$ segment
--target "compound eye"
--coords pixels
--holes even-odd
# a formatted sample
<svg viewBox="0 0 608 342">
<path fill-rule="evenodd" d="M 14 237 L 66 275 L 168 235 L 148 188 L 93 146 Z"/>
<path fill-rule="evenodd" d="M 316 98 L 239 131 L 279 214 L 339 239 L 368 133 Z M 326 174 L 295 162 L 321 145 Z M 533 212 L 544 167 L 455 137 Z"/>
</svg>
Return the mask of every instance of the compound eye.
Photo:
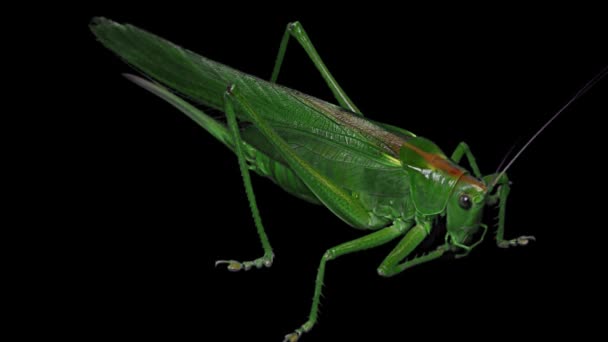
<svg viewBox="0 0 608 342">
<path fill-rule="evenodd" d="M 461 194 L 459 198 L 459 203 L 460 207 L 466 210 L 470 209 L 472 206 L 472 201 L 469 195 L 465 194 Z"/>
</svg>

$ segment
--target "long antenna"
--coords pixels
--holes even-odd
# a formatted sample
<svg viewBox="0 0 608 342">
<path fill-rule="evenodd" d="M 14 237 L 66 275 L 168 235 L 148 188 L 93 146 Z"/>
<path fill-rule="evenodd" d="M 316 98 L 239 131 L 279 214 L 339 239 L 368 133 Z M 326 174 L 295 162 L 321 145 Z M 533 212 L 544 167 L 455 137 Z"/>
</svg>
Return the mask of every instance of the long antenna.
<svg viewBox="0 0 608 342">
<path fill-rule="evenodd" d="M 518 143 L 520 139 L 518 139 L 515 143 L 511 145 L 511 146 L 501 161 L 499 165 L 496 169 L 495 173 L 498 173 L 507 161 L 513 151 Z"/>
<path fill-rule="evenodd" d="M 582 88 L 560 109 L 535 133 L 517 153 L 494 180 L 490 188 L 491 189 L 495 186 L 498 181 L 502 176 L 533 141 L 567 108 L 576 100 L 583 95 L 594 85 L 604 77 L 608 72 L 608 66 L 607 66 L 601 71 L 593 78 Z"/>
</svg>

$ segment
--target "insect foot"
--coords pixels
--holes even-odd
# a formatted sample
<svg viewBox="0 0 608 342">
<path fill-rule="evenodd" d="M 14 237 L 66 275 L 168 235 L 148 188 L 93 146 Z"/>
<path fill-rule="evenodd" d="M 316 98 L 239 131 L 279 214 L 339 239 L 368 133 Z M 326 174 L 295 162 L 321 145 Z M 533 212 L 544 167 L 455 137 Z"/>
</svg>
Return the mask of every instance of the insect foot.
<svg viewBox="0 0 608 342">
<path fill-rule="evenodd" d="M 226 264 L 229 271 L 234 272 L 243 270 L 248 271 L 254 266 L 259 269 L 263 267 L 268 267 L 272 266 L 273 261 L 274 257 L 274 253 L 270 253 L 264 255 L 264 256 L 251 261 L 240 262 L 235 260 L 219 260 L 215 262 L 215 266 Z"/>
<path fill-rule="evenodd" d="M 297 342 L 304 332 L 307 332 L 311 330 L 314 323 L 310 321 L 308 321 L 298 329 L 297 329 L 292 333 L 285 335 L 283 342 Z"/>
<path fill-rule="evenodd" d="M 301 333 L 296 332 L 289 334 L 285 335 L 284 341 L 282 342 L 297 342 L 299 339 L 301 335 Z"/>
<path fill-rule="evenodd" d="M 527 245 L 530 241 L 536 241 L 536 238 L 533 236 L 521 236 L 517 238 L 509 240 L 504 240 L 500 241 L 497 243 L 498 247 L 503 248 L 507 248 L 515 246 L 523 246 Z"/>
</svg>

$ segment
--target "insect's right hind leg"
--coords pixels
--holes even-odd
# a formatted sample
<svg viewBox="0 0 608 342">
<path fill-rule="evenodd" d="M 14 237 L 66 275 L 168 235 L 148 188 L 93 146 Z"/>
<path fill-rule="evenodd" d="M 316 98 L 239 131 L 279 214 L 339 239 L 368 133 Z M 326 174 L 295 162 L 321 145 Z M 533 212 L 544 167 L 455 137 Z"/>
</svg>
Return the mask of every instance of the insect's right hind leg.
<svg viewBox="0 0 608 342">
<path fill-rule="evenodd" d="M 316 67 L 334 95 L 340 106 L 357 114 L 363 116 L 361 112 L 350 99 L 331 74 L 323 62 L 309 38 L 302 25 L 297 21 L 288 24 L 282 39 L 271 78 L 270 82 L 275 83 L 278 77 L 283 61 L 290 37 L 294 37 L 306 52 Z"/>
<path fill-rule="evenodd" d="M 241 138 L 232 100 L 225 95 L 225 110 L 228 126 L 233 137 L 235 152 L 238 158 L 238 162 L 246 193 L 250 206 L 255 225 L 263 247 L 264 253 L 262 257 L 249 261 L 223 260 L 216 261 L 215 265 L 226 264 L 229 271 L 233 271 L 248 270 L 255 266 L 256 268 L 269 267 L 272 265 L 274 257 L 273 251 L 263 227 L 252 186 L 248 167 L 243 149 L 243 141 Z"/>
</svg>

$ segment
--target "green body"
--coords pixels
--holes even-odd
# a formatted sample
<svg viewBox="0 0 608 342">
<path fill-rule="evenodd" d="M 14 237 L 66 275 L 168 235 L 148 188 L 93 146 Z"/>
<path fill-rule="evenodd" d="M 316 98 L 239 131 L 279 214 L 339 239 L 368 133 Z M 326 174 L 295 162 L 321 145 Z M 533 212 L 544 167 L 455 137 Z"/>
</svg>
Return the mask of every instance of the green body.
<svg viewBox="0 0 608 342">
<path fill-rule="evenodd" d="M 324 205 L 353 228 L 375 231 L 360 238 L 329 249 L 321 260 L 309 320 L 285 339 L 295 341 L 315 323 L 326 262 L 342 255 L 381 245 L 402 236 L 401 240 L 378 268 L 378 273 L 384 276 L 394 275 L 411 266 L 437 258 L 447 252 L 465 255 L 484 237 L 478 231 L 487 228 L 481 222 L 481 214 L 485 205 L 500 202 L 500 216 L 497 240 L 500 247 L 527 243 L 531 236 L 507 241 L 503 239 L 505 201 L 509 190 L 506 176 L 500 178 L 495 189 L 489 189 L 486 183 L 492 176 L 482 177 L 466 144 L 461 143 L 449 159 L 435 144 L 408 131 L 366 119 L 335 81 L 319 57 L 299 23 L 288 24 L 271 81 L 266 81 L 204 58 L 133 26 L 118 24 L 105 19 L 96 19 L 90 27 L 101 43 L 116 53 L 129 64 L 159 83 L 153 83 L 135 76 L 127 76 L 134 82 L 164 99 L 190 117 L 237 155 L 252 212 L 265 253 L 263 257 L 247 262 L 223 261 L 231 271 L 271 265 L 274 256 L 263 227 L 249 178 L 250 171 L 271 179 L 288 192 L 307 201 Z M 290 36 L 295 38 L 305 49 L 329 85 L 341 106 L 331 104 L 275 83 Z M 428 236 L 436 220 L 447 217 L 446 243 L 428 254 L 406 261 L 411 252 Z M 184 98 L 196 104 L 224 111 L 227 117 L 227 125 L 211 118 Z M 474 175 L 457 165 L 464 154 L 468 159 Z M 159 85 L 175 90 L 175 94 Z"/>
</svg>

